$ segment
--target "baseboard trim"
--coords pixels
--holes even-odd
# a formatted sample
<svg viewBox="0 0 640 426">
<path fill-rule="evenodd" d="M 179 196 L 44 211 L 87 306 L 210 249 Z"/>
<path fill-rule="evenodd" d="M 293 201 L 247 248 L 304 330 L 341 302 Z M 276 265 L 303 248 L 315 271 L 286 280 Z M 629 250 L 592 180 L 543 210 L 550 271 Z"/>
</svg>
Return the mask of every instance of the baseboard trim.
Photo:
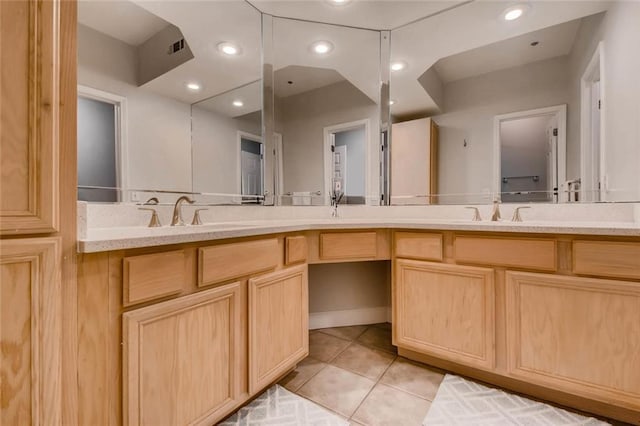
<svg viewBox="0 0 640 426">
<path fill-rule="evenodd" d="M 391 308 L 387 307 L 377 307 L 373 308 L 368 308 L 349 310 L 309 313 L 309 330 L 325 328 L 357 325 L 372 324 L 386 322 L 390 322 L 391 316 Z"/>
</svg>

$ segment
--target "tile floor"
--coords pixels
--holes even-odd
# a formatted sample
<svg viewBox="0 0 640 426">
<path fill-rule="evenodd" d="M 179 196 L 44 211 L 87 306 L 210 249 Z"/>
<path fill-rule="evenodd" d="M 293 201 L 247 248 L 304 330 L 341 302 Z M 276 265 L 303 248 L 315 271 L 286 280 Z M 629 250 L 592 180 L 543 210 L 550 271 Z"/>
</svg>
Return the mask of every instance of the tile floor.
<svg viewBox="0 0 640 426">
<path fill-rule="evenodd" d="M 443 372 L 438 371 L 397 356 L 396 349 L 391 343 L 391 324 L 378 324 L 369 326 L 353 326 L 310 331 L 310 355 L 299 364 L 297 368 L 280 382 L 285 388 L 317 403 L 349 420 L 352 425 L 420 425 L 426 414 L 444 376 Z"/>
<path fill-rule="evenodd" d="M 309 341 L 310 355 L 299 364 L 297 369 L 281 380 L 280 384 L 289 390 L 321 405 L 348 420 L 353 425 L 375 426 L 379 425 L 392 426 L 400 425 L 404 426 L 421 425 L 444 377 L 444 372 L 406 359 L 397 355 L 397 350 L 391 343 L 391 324 L 381 324 L 332 328 L 310 331 Z M 615 426 L 625 426 L 628 424 L 602 418 Z"/>
</svg>

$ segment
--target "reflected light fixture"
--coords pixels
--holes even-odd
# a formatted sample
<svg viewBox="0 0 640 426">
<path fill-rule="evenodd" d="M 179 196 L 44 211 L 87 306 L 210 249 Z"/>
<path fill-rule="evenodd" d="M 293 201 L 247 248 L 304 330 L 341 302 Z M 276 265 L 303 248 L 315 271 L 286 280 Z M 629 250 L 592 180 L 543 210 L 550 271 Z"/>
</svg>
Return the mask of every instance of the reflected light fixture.
<svg viewBox="0 0 640 426">
<path fill-rule="evenodd" d="M 512 21 L 516 20 L 520 18 L 525 14 L 529 7 L 527 4 L 519 4 L 510 7 L 503 11 L 502 18 L 506 21 Z"/>
<path fill-rule="evenodd" d="M 191 91 L 196 92 L 200 91 L 202 87 L 199 83 L 195 82 L 189 82 L 187 83 L 186 84 L 186 88 Z"/>
<path fill-rule="evenodd" d="M 333 50 L 333 46 L 334 47 L 332 43 L 328 41 L 315 41 L 311 46 L 312 51 L 317 54 L 323 55 L 328 53 Z"/>
<path fill-rule="evenodd" d="M 234 100 L 233 103 L 234 106 L 237 107 L 241 107 L 245 104 L 240 100 Z"/>
<path fill-rule="evenodd" d="M 228 42 L 222 42 L 217 45 L 218 50 L 222 53 L 226 55 L 233 56 L 237 55 L 241 53 L 241 50 L 239 46 L 235 44 Z"/>
<path fill-rule="evenodd" d="M 351 2 L 351 0 L 327 0 L 329 4 L 340 6 L 345 5 Z"/>
<path fill-rule="evenodd" d="M 389 100 L 388 104 L 390 105 L 388 106 L 391 106 L 395 104 L 395 100 Z"/>
<path fill-rule="evenodd" d="M 395 71 L 394 72 L 403 70 L 407 67 L 407 63 L 403 61 L 397 61 L 392 63 L 391 64 L 391 71 Z"/>
</svg>

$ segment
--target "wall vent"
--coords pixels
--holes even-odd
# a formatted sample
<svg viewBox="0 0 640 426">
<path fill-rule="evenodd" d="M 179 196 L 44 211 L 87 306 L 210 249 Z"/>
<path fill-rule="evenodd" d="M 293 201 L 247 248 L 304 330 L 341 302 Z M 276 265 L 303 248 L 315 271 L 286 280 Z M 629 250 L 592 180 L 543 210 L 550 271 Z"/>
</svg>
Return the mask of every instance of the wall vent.
<svg viewBox="0 0 640 426">
<path fill-rule="evenodd" d="M 174 54 L 184 49 L 185 47 L 185 42 L 184 38 L 173 43 L 169 46 L 168 53 L 169 55 Z"/>
</svg>

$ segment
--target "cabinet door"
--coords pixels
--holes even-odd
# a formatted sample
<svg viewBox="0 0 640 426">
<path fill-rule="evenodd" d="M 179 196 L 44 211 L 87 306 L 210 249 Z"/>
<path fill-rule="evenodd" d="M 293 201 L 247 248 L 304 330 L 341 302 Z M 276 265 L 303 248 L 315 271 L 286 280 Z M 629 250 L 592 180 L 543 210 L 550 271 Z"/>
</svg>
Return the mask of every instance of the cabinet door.
<svg viewBox="0 0 640 426">
<path fill-rule="evenodd" d="M 249 280 L 249 389 L 252 394 L 269 384 L 293 367 L 298 362 L 308 355 L 308 286 L 307 265 L 300 265 L 255 278 Z"/>
<path fill-rule="evenodd" d="M 213 424 L 231 411 L 237 405 L 240 390 L 239 381 L 240 370 L 241 320 L 240 282 L 223 286 L 125 313 L 123 319 L 124 358 L 123 363 L 123 416 L 125 425 L 162 425 Z"/>
<path fill-rule="evenodd" d="M 59 96 L 58 81 L 60 60 L 55 56 L 59 54 L 59 1 L 26 0 L 22 1 L 0 1 L 0 61 L 2 68 L 0 75 L 0 184 L 0 234 L 15 234 L 56 231 L 58 223 L 57 205 L 58 189 L 58 143 L 57 130 Z"/>
<path fill-rule="evenodd" d="M 58 238 L 30 239 L 4 240 L 0 242 L 0 342 L 1 346 L 0 363 L 0 395 L 2 403 L 0 411 L 0 425 L 61 424 L 61 357 L 62 326 L 60 269 L 58 264 L 60 242 Z"/>
<path fill-rule="evenodd" d="M 494 324 L 494 275 L 492 269 L 472 267 L 399 259 L 395 264 L 394 303 L 396 323 L 394 328 L 396 344 L 401 347 L 463 364 L 484 368 L 493 368 L 495 359 L 494 350 L 495 329 Z"/>
<path fill-rule="evenodd" d="M 510 375 L 534 383 L 636 410 L 640 409 L 640 283 L 532 273 L 507 272 L 506 279 L 508 367 Z"/>
</svg>

